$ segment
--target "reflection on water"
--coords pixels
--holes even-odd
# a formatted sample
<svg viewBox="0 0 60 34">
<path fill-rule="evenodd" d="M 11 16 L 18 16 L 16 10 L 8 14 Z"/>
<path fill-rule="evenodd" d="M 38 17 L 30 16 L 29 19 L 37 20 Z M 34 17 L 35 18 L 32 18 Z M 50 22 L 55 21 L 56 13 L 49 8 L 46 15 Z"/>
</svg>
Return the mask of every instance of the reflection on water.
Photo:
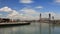
<svg viewBox="0 0 60 34">
<path fill-rule="evenodd" d="M 8 27 L 0 28 L 0 34 L 40 34 L 40 23 L 32 23 L 30 25 L 20 26 Z M 51 32 L 49 30 L 49 24 L 45 23 L 41 23 L 42 24 L 41 27 L 41 31 L 42 29 L 41 33 L 43 34 L 60 34 L 60 25 L 56 26 L 58 25 L 50 24 L 50 26 Z M 50 33 L 49 33 L 49 32 L 50 32 Z"/>
</svg>

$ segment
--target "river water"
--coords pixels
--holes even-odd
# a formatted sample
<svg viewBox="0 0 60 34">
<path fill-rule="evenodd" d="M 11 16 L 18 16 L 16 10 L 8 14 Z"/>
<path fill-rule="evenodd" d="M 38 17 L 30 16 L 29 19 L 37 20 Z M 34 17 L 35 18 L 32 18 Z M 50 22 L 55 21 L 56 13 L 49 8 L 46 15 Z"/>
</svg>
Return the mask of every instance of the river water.
<svg viewBox="0 0 60 34">
<path fill-rule="evenodd" d="M 25 25 L 19 26 L 7 27 L 1 27 L 0 30 L 0 34 L 60 34 L 60 25 L 58 25 L 50 24 L 50 27 L 48 23 L 41 23 L 41 26 L 40 23 L 32 23 L 29 25 Z"/>
</svg>

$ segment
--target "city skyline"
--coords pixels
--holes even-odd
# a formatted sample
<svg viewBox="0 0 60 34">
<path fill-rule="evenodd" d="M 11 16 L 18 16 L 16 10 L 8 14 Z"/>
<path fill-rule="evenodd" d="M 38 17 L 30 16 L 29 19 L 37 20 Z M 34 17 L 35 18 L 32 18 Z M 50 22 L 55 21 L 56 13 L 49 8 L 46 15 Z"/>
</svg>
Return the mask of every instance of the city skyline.
<svg viewBox="0 0 60 34">
<path fill-rule="evenodd" d="M 42 19 L 43 17 L 47 18 L 49 13 L 52 13 L 50 14 L 56 18 L 54 19 L 60 19 L 60 13 L 59 15 L 60 11 L 60 0 L 0 0 L 0 17 L 10 18 L 23 19 L 21 20 L 25 19 L 30 20 L 35 19 L 39 19 L 39 15 L 41 12 L 42 15 Z"/>
</svg>

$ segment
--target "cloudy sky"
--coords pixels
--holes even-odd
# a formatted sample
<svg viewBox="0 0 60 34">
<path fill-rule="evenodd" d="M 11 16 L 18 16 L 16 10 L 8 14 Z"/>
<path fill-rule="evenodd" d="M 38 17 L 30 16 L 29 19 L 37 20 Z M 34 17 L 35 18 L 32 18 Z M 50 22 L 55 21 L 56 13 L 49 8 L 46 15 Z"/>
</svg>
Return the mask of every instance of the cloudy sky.
<svg viewBox="0 0 60 34">
<path fill-rule="evenodd" d="M 60 19 L 60 0 L 0 0 L 0 17 L 7 18 L 12 18 L 16 19 L 14 18 L 19 19 L 23 19 L 21 20 L 25 19 L 26 20 L 39 19 L 39 14 L 41 13 L 42 14 L 42 18 L 48 18 L 48 14 L 51 13 L 53 17 L 54 15 L 55 19 Z"/>
</svg>

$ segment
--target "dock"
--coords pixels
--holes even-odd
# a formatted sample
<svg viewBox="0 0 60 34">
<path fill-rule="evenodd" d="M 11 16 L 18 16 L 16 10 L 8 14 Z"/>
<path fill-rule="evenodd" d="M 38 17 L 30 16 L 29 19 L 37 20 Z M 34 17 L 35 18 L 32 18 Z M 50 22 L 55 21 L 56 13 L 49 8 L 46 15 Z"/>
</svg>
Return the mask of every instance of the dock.
<svg viewBox="0 0 60 34">
<path fill-rule="evenodd" d="M 0 26 L 2 26 L 5 25 L 3 26 L 8 25 L 29 25 L 31 23 L 25 22 L 16 22 L 12 23 L 0 23 Z"/>
</svg>

